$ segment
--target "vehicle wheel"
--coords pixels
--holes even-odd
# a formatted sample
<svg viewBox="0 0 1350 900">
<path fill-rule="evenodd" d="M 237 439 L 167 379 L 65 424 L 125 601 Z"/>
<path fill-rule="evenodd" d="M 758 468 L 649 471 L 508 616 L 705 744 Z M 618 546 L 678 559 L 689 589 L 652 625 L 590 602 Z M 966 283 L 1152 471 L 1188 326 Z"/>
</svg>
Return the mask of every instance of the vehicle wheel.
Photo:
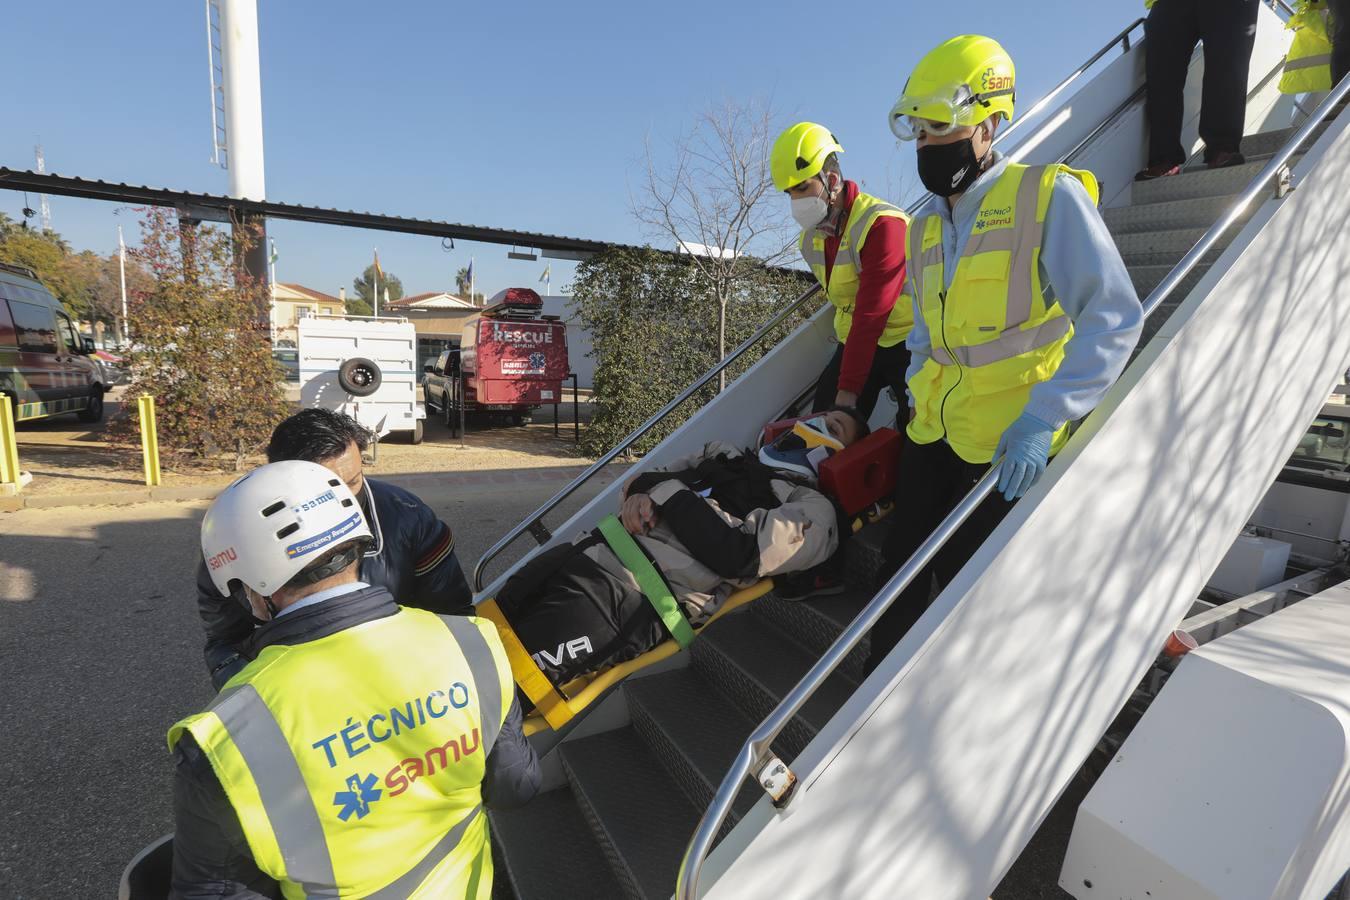
<svg viewBox="0 0 1350 900">
<path fill-rule="evenodd" d="M 91 391 L 87 408 L 78 412 L 78 418 L 81 422 L 90 423 L 96 423 L 102 421 L 104 414 L 104 393 L 101 386 L 95 385 Z"/>
<path fill-rule="evenodd" d="M 338 371 L 338 381 L 341 388 L 349 394 L 358 397 L 370 396 L 378 390 L 382 382 L 382 374 L 377 364 L 367 358 L 352 358 L 343 362 Z"/>
<path fill-rule="evenodd" d="M 424 438 L 424 420 L 416 420 L 414 428 L 411 433 L 410 443 L 414 445 L 421 444 Z"/>
<path fill-rule="evenodd" d="M 443 400 L 441 406 L 443 424 L 453 431 L 456 423 L 456 418 L 447 394 Z"/>
<path fill-rule="evenodd" d="M 516 427 L 522 427 L 526 424 L 527 418 L 524 414 L 512 414 L 510 418 L 511 424 Z"/>
</svg>

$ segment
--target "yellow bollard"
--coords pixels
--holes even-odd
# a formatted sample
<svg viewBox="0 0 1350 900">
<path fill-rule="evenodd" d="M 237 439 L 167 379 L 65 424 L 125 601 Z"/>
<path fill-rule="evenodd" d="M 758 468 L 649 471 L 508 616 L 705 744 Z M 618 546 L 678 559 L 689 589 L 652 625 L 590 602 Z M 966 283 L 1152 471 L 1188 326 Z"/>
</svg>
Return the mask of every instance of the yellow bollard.
<svg viewBox="0 0 1350 900">
<path fill-rule="evenodd" d="M 161 480 L 154 397 L 148 394 L 138 397 L 138 408 L 143 456 L 145 479 L 147 486 L 159 486 Z"/>
<path fill-rule="evenodd" d="M 9 484 L 18 485 L 20 477 L 15 429 L 15 417 L 11 398 L 7 395 L 0 394 L 0 484 Z"/>
</svg>

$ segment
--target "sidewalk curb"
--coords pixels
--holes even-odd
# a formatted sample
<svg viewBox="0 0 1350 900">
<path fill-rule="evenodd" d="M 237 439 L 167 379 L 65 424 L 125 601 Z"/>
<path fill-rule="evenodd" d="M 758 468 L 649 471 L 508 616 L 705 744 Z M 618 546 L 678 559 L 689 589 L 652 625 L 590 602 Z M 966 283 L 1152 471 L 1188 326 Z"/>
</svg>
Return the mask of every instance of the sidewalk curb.
<svg viewBox="0 0 1350 900">
<path fill-rule="evenodd" d="M 143 503 L 206 500 L 213 499 L 227 484 L 215 485 L 142 488 L 118 491 L 92 492 L 79 494 L 0 497 L 0 513 L 31 509 L 131 505 Z M 585 466 L 527 468 L 508 470 L 471 470 L 449 473 L 371 473 L 371 477 L 411 489 L 423 484 L 468 486 L 569 481 L 584 471 Z M 596 473 L 602 484 L 611 479 L 628 466 L 614 463 L 615 469 Z"/>
<path fill-rule="evenodd" d="M 213 499 L 226 485 L 210 485 L 194 487 L 150 487 L 131 490 L 98 492 L 67 495 L 49 495 L 0 497 L 0 512 L 12 512 L 24 509 L 37 509 L 115 505 L 130 505 L 149 502 L 185 501 Z"/>
</svg>

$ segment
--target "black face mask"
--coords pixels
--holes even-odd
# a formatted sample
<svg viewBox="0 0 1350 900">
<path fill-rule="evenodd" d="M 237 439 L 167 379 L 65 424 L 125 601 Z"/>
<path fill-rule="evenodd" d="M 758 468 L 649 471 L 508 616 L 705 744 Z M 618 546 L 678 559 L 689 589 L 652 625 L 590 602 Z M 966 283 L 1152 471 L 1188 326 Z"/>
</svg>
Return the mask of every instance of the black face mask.
<svg viewBox="0 0 1350 900">
<path fill-rule="evenodd" d="M 917 149 L 917 167 L 920 178 L 926 189 L 935 195 L 946 198 L 966 191 L 983 170 L 982 161 L 975 156 L 972 139 L 946 144 L 929 144 Z"/>
</svg>

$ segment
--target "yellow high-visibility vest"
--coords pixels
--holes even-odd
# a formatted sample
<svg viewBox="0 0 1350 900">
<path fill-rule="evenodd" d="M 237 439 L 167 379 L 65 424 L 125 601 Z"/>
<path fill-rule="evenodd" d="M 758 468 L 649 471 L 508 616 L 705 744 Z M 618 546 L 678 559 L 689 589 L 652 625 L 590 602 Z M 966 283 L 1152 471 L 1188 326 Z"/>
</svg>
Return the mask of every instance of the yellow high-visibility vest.
<svg viewBox="0 0 1350 900">
<path fill-rule="evenodd" d="M 402 609 L 398 613 L 295 646 L 270 646 L 228 683 L 207 711 L 178 722 L 168 731 L 170 749 L 189 731 L 210 762 L 237 815 L 257 866 L 280 884 L 285 897 L 491 898 L 492 864 L 480 792 L 487 759 L 514 697 L 511 673 L 495 627 L 487 620 Z"/>
<path fill-rule="evenodd" d="M 916 443 L 927 444 L 944 438 L 963 460 L 973 463 L 990 463 L 1002 432 L 1021 414 L 1035 385 L 1050 379 L 1058 368 L 1074 327 L 1057 303 L 1046 308 L 1038 266 L 1044 221 L 1058 172 L 1077 177 L 1097 202 L 1098 184 L 1093 174 L 1061 166 L 1008 165 L 982 200 L 971 235 L 958 261 L 950 288 L 944 290 L 945 268 L 941 218 L 931 214 L 916 220 L 910 231 L 908 258 L 910 276 L 930 338 L 931 356 L 908 384 L 915 403 L 915 418 L 908 424 L 908 434 Z M 1068 438 L 1067 424 L 1054 434 L 1051 453 L 1057 452 Z"/>
<path fill-rule="evenodd" d="M 1328 91 L 1333 87 L 1331 64 L 1332 47 L 1329 29 L 1329 12 L 1323 0 L 1302 0 L 1295 14 L 1285 25 L 1294 32 L 1279 84 L 1279 91 L 1289 94 Z"/>
<path fill-rule="evenodd" d="M 851 328 L 859 281 L 861 251 L 873 224 L 883 216 L 896 217 L 908 222 L 908 216 L 900 209 L 873 196 L 858 192 L 842 231 L 836 257 L 827 279 L 826 272 L 826 236 L 816 229 L 803 232 L 799 242 L 800 251 L 834 307 L 834 325 L 837 338 L 841 344 L 846 342 Z M 877 344 L 882 347 L 893 347 L 905 339 L 913 325 L 912 301 L 902 292 L 897 298 Z"/>
</svg>

